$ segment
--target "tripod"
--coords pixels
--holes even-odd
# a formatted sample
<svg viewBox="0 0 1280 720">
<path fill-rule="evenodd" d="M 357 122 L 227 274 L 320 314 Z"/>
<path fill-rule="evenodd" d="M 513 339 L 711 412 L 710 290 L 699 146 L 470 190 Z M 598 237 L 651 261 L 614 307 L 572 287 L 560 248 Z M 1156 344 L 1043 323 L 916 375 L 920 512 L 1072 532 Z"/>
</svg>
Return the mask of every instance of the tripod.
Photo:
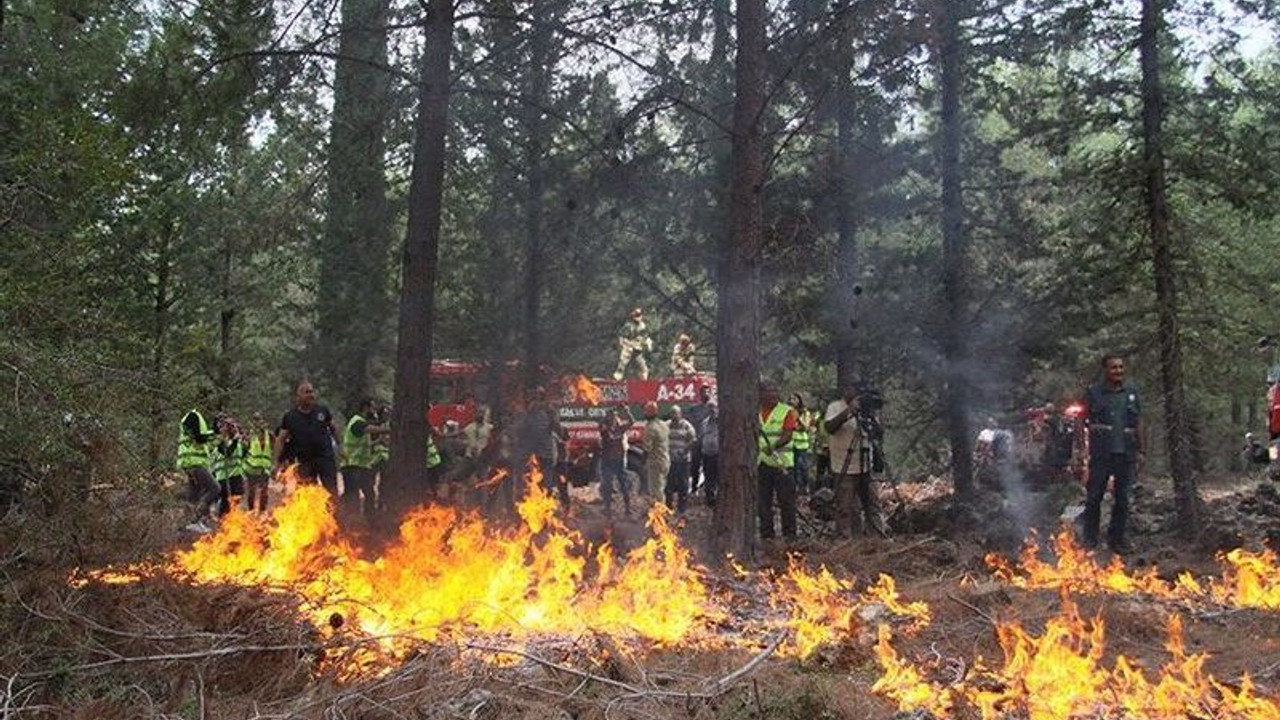
<svg viewBox="0 0 1280 720">
<path fill-rule="evenodd" d="M 837 507 L 845 511 L 841 497 L 841 489 L 838 484 L 845 481 L 856 451 L 860 454 L 860 468 L 864 470 L 859 476 L 866 475 L 865 481 L 867 485 L 866 493 L 859 498 L 859 502 L 862 506 L 863 520 L 864 525 L 870 524 L 874 530 L 884 538 L 889 538 L 889 533 L 883 524 L 875 519 L 876 512 L 872 503 L 873 492 L 870 475 L 872 464 L 871 460 L 872 448 L 862 448 L 859 439 L 849 442 L 839 473 L 834 478 Z M 860 416 L 854 420 L 859 423 L 860 436 L 863 423 Z M 851 513 L 854 509 L 850 507 L 846 510 Z M 837 515 L 837 524 L 842 520 Z M 863 480 L 854 480 L 855 484 Z M 857 492 L 857 486 L 853 490 Z"/>
</svg>

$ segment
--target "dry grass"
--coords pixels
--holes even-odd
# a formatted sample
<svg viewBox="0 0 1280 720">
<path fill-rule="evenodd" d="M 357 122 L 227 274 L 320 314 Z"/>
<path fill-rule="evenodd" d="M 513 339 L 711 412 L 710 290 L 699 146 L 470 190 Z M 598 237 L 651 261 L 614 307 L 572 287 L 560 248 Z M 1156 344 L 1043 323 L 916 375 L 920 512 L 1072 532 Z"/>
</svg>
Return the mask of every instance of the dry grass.
<svg viewBox="0 0 1280 720">
<path fill-rule="evenodd" d="M 68 585 L 72 569 L 141 560 L 171 549 L 184 513 L 169 497 L 123 491 L 106 503 L 102 498 L 70 512 L 8 516 L 0 526 L 3 606 L 0 613 L 0 716 L 112 718 L 140 717 L 403 718 L 545 718 L 606 719 L 891 718 L 896 708 L 869 692 L 879 670 L 870 648 L 853 638 L 804 662 L 770 656 L 722 688 L 714 683 L 749 665 L 760 650 L 640 649 L 595 636 L 547 640 L 494 664 L 502 639 L 470 638 L 451 644 L 426 645 L 379 677 L 338 678 L 332 669 L 365 639 L 340 633 L 332 639 L 298 619 L 295 597 L 241 587 L 194 586 L 162 575 L 131 584 Z M 977 656 L 998 663 L 1001 656 L 992 623 L 1014 619 L 1034 631 L 1062 608 L 1055 592 L 1026 592 L 962 582 L 962 578 L 987 579 L 980 545 L 971 539 L 926 535 L 809 546 L 805 559 L 857 577 L 860 589 L 882 572 L 896 576 L 903 598 L 929 602 L 934 623 L 915 636 L 901 635 L 895 643 L 903 657 L 928 663 L 941 681 L 970 667 Z M 1212 653 L 1208 671 L 1230 681 L 1249 671 L 1274 695 L 1280 687 L 1280 624 L 1273 613 L 1254 611 L 1199 615 L 1153 601 L 1099 596 L 1079 599 L 1083 615 L 1102 614 L 1108 625 L 1108 664 L 1121 652 L 1153 668 L 1162 664 L 1166 614 L 1183 613 L 1189 650 Z M 750 588 L 730 578 L 713 578 L 710 584 L 719 593 L 748 593 Z M 1177 556 L 1185 566 L 1213 565 L 1208 556 L 1182 553 Z M 784 568 L 786 555 L 780 548 L 765 558 L 765 565 Z M 764 598 L 741 596 L 738 606 L 764 608 Z M 696 514 L 686 532 L 699 533 Z"/>
</svg>

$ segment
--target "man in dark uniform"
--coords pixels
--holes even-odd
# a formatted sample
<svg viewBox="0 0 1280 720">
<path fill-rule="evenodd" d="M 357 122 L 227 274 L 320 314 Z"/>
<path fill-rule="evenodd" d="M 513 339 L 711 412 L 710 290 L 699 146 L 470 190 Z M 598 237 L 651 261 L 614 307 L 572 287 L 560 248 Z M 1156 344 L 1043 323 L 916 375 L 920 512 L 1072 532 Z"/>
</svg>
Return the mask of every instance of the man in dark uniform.
<svg viewBox="0 0 1280 720">
<path fill-rule="evenodd" d="M 1116 553 L 1128 553 L 1129 547 L 1125 535 L 1130 495 L 1136 467 L 1144 453 L 1143 428 L 1140 413 L 1141 409 L 1137 389 L 1125 380 L 1125 359 L 1119 355 L 1109 354 L 1102 359 L 1103 380 L 1089 387 L 1084 400 L 1089 436 L 1089 467 L 1085 508 L 1083 515 L 1083 541 L 1090 549 L 1098 545 L 1102 499 L 1105 495 L 1109 479 L 1113 480 L 1114 503 L 1108 530 L 1108 545 Z"/>
<path fill-rule="evenodd" d="M 278 468 L 289 462 L 297 463 L 299 475 L 314 482 L 318 482 L 336 497 L 337 493 L 337 469 L 334 439 L 338 432 L 332 413 L 326 406 L 317 404 L 315 387 L 307 380 L 298 385 L 296 392 L 296 406 L 284 415 L 277 430 L 275 449 L 275 461 Z"/>
</svg>

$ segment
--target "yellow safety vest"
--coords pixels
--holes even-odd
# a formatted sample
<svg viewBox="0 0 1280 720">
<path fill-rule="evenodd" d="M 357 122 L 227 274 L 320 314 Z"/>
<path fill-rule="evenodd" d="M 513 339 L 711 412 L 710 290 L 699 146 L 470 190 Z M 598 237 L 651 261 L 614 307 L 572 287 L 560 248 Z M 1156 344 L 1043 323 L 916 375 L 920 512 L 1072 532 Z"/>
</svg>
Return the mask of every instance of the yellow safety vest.
<svg viewBox="0 0 1280 720">
<path fill-rule="evenodd" d="M 782 436 L 786 415 L 793 410 L 789 405 L 779 402 L 770 412 L 762 424 L 758 445 L 759 450 L 758 457 L 759 463 L 778 468 L 788 469 L 794 466 L 793 445 L 789 442 L 774 453 L 773 448 Z"/>
<path fill-rule="evenodd" d="M 368 424 L 362 416 L 355 414 L 349 420 L 345 427 L 342 444 L 344 455 L 343 466 L 365 469 L 372 468 L 375 459 L 372 438 L 368 431 Z M 354 426 L 361 422 L 366 423 L 366 431 L 361 435 L 357 436 L 354 432 Z"/>
<path fill-rule="evenodd" d="M 189 436 L 184 424 L 187 415 L 194 414 L 198 420 L 200 436 L 206 436 L 212 433 L 203 415 L 193 408 L 180 420 L 177 446 L 176 464 L 179 469 L 208 468 L 210 459 L 210 447 L 211 443 L 198 441 Z"/>
<path fill-rule="evenodd" d="M 808 429 L 812 419 L 811 411 L 805 410 L 798 413 L 798 424 L 792 435 L 792 449 L 798 451 L 805 451 L 809 450 L 811 446 L 810 439 L 810 434 Z"/>
<path fill-rule="evenodd" d="M 253 474 L 264 474 L 270 471 L 273 461 L 274 446 L 269 431 L 264 429 L 253 436 L 250 441 L 249 452 L 245 462 L 248 473 Z"/>
<path fill-rule="evenodd" d="M 427 465 L 428 469 L 434 468 L 438 466 L 442 463 L 442 458 L 433 438 L 429 432 L 427 443 Z"/>
</svg>

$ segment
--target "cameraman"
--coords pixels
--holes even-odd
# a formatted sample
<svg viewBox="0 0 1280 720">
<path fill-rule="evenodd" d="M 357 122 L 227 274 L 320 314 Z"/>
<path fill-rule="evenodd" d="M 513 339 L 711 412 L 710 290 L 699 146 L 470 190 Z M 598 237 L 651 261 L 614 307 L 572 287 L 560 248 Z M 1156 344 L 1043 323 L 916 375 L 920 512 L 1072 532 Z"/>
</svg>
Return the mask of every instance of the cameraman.
<svg viewBox="0 0 1280 720">
<path fill-rule="evenodd" d="M 862 503 L 863 531 L 880 530 L 871 484 L 872 458 L 871 438 L 864 431 L 858 415 L 875 411 L 873 407 L 863 408 L 865 396 L 871 395 L 873 401 L 878 399 L 878 393 L 868 392 L 857 382 L 848 382 L 841 389 L 841 397 L 828 405 L 824 418 L 824 428 L 829 437 L 832 488 L 835 495 L 837 536 L 852 537 L 854 533 L 855 497 Z"/>
</svg>

